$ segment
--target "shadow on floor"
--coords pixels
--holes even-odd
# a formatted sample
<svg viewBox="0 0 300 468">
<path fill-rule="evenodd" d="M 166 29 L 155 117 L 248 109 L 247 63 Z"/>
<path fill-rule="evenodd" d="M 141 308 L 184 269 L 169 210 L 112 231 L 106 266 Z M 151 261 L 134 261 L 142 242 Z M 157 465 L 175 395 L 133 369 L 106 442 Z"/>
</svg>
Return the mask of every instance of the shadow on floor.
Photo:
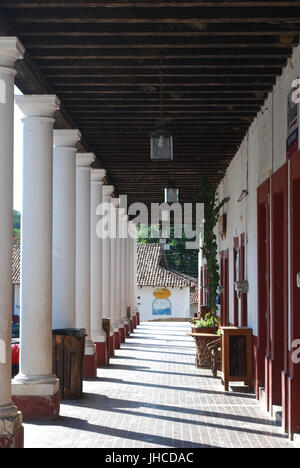
<svg viewBox="0 0 300 468">
<path fill-rule="evenodd" d="M 225 414 L 221 412 L 187 409 L 171 406 L 122 400 L 96 394 L 85 394 L 84 399 L 75 401 L 64 402 L 65 405 L 78 407 L 93 408 L 93 409 L 118 414 L 144 418 L 150 418 L 159 421 L 165 421 L 182 424 L 244 433 L 261 436 L 266 436 L 271 435 L 276 438 L 287 439 L 286 435 L 271 431 L 276 426 L 271 421 L 259 418 L 255 418 L 239 415 Z M 70 417 L 60 417 L 59 419 L 51 423 L 51 425 L 62 427 L 67 427 L 76 430 L 91 432 L 124 439 L 147 442 L 168 447 L 180 447 L 188 445 L 190 447 L 200 448 L 204 445 L 190 442 L 142 433 L 92 424 L 88 423 L 86 420 Z M 218 418 L 245 423 L 250 423 L 260 425 L 267 425 L 269 430 L 250 429 L 244 425 L 243 426 L 219 424 L 214 422 L 207 421 L 207 418 Z M 193 419 L 173 416 L 174 412 L 181 414 L 187 414 L 205 418 L 205 422 Z M 155 411 L 167 411 L 173 414 L 171 416 L 154 414 Z M 41 426 L 46 425 L 49 427 L 50 423 L 33 422 L 30 424 L 35 424 Z M 141 412 L 133 411 L 140 408 Z M 145 412 L 150 409 L 153 413 Z"/>
</svg>

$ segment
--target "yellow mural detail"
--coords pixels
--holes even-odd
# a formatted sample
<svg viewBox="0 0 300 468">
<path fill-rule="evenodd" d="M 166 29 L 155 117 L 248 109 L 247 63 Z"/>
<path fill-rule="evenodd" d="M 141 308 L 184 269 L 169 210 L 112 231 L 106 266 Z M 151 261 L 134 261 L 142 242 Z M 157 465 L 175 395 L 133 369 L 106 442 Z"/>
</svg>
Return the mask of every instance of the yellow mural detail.
<svg viewBox="0 0 300 468">
<path fill-rule="evenodd" d="M 159 289 L 156 289 L 153 293 L 154 297 L 155 297 L 159 299 L 166 299 L 170 297 L 171 295 L 171 291 L 167 289 L 163 288 Z"/>
</svg>

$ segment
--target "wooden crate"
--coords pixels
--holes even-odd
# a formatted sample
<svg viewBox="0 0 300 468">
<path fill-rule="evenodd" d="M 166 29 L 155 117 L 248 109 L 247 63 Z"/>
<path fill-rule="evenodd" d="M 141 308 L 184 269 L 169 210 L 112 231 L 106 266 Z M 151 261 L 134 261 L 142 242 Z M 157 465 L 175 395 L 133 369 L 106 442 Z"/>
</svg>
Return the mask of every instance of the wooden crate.
<svg viewBox="0 0 300 468">
<path fill-rule="evenodd" d="M 82 329 L 66 330 L 53 330 L 53 373 L 58 377 L 60 384 L 60 389 L 61 399 L 76 399 L 80 398 L 82 394 L 83 378 L 83 371 L 85 347 L 85 342 L 86 330 Z"/>
<path fill-rule="evenodd" d="M 222 333 L 222 381 L 227 392 L 229 389 L 229 382 L 243 382 L 250 389 L 252 388 L 253 366 L 253 345 L 252 347 L 253 337 L 252 329 L 244 327 L 222 327 L 221 331 Z"/>
</svg>

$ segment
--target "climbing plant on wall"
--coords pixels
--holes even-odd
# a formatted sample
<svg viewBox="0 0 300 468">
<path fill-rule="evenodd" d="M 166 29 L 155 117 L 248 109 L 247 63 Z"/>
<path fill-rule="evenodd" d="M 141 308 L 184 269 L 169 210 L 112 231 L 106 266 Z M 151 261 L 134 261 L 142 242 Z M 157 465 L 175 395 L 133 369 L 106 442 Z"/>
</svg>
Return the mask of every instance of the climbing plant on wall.
<svg viewBox="0 0 300 468">
<path fill-rule="evenodd" d="M 209 182 L 208 178 L 203 177 L 196 196 L 196 203 L 204 203 L 204 216 L 205 220 L 204 231 L 204 237 L 202 251 L 207 263 L 208 291 L 208 305 L 213 315 L 216 315 L 217 309 L 216 298 L 220 280 L 218 257 L 218 251 L 217 238 L 215 232 L 215 228 L 218 222 L 221 210 L 225 204 L 229 201 L 228 197 L 220 201 L 217 191 L 217 188 Z"/>
</svg>

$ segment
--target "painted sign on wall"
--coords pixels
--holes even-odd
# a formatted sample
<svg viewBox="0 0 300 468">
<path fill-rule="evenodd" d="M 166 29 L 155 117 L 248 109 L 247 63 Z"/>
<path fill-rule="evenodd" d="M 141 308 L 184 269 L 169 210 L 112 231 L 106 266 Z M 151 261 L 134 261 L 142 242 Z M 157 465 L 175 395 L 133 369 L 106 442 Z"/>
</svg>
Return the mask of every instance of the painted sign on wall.
<svg viewBox="0 0 300 468">
<path fill-rule="evenodd" d="M 171 291 L 167 289 L 163 288 L 159 288 L 161 289 L 156 289 L 153 293 L 154 297 L 157 298 L 153 301 L 152 308 L 152 315 L 155 316 L 171 316 L 172 314 L 172 303 L 170 299 L 169 298 L 171 295 Z"/>
</svg>

